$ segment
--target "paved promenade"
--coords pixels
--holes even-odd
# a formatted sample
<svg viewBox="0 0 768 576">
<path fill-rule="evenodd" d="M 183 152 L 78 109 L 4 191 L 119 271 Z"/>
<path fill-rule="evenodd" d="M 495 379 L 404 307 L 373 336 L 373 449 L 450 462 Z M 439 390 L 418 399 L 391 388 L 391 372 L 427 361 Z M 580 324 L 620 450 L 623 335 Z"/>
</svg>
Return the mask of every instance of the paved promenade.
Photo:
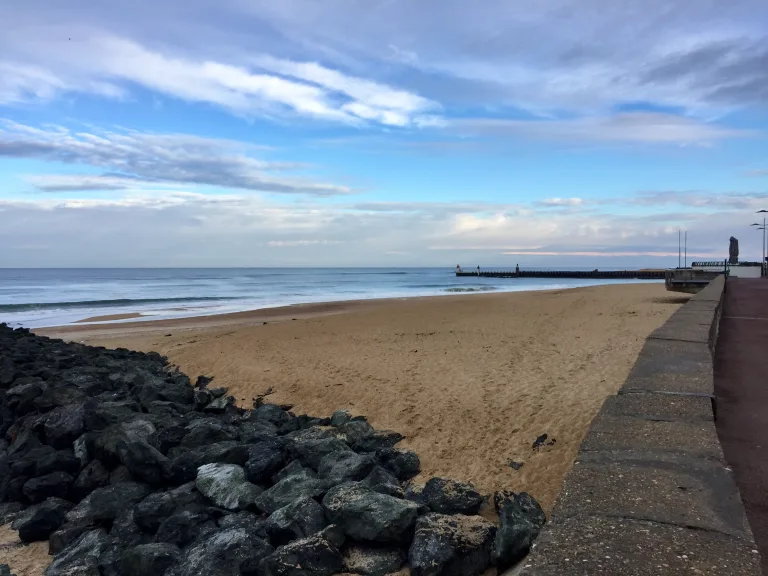
<svg viewBox="0 0 768 576">
<path fill-rule="evenodd" d="M 761 553 L 763 573 L 768 575 L 768 279 L 731 278 L 727 283 L 714 368 L 717 409 L 716 427 L 727 462 L 732 466 L 755 540 Z"/>
</svg>

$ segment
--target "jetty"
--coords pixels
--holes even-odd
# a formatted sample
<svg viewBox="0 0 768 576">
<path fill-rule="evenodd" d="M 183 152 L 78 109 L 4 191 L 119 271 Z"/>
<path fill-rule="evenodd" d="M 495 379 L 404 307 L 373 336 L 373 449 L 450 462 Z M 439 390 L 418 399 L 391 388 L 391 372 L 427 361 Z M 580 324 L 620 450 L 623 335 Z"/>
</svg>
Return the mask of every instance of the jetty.
<svg viewBox="0 0 768 576">
<path fill-rule="evenodd" d="M 515 278 L 547 278 L 600 279 L 630 279 L 665 280 L 665 270 L 650 269 L 646 270 L 528 270 L 463 270 L 459 268 L 455 271 L 457 277 Z"/>
</svg>

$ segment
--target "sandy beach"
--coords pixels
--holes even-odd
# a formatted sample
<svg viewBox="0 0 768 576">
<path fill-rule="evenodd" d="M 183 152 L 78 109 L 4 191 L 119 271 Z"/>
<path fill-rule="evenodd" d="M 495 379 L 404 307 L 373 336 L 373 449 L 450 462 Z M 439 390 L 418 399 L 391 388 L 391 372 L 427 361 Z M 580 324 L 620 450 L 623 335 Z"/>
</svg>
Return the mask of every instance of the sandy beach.
<svg viewBox="0 0 768 576">
<path fill-rule="evenodd" d="M 214 385 L 227 386 L 244 406 L 271 388 L 270 402 L 293 404 L 295 412 L 324 415 L 342 407 L 367 416 L 374 427 L 394 429 L 407 436 L 403 444 L 420 454 L 424 477 L 435 475 L 468 480 L 487 493 L 502 488 L 532 493 L 548 511 L 554 502 L 588 426 L 604 400 L 622 385 L 647 335 L 666 320 L 683 300 L 668 293 L 661 284 L 628 284 L 543 292 L 530 292 L 315 304 L 199 318 L 41 329 L 35 332 L 98 345 L 160 351 L 192 377 L 201 374 L 215 377 Z M 534 453 L 531 443 L 545 432 L 554 444 Z M 523 464 L 517 471 L 511 467 L 511 461 Z"/>
</svg>

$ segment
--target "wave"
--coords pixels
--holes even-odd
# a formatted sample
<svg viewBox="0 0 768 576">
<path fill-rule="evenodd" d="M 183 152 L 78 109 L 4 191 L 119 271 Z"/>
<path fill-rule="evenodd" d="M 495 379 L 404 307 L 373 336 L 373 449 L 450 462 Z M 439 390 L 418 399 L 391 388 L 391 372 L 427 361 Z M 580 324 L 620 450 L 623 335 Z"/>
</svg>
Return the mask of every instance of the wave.
<svg viewBox="0 0 768 576">
<path fill-rule="evenodd" d="M 480 292 L 493 291 L 498 289 L 493 286 L 477 286 L 475 287 L 456 287 L 448 288 L 443 291 L 448 292 L 457 293 L 476 292 Z"/>
<path fill-rule="evenodd" d="M 129 299 L 96 300 L 84 301 L 56 302 L 13 304 L 0 305 L 0 313 L 5 312 L 19 312 L 39 310 L 58 309 L 88 308 L 111 307 L 121 307 L 134 305 L 197 302 L 224 301 L 236 300 L 239 298 L 231 297 L 174 297 L 170 298 L 151 298 Z"/>
</svg>

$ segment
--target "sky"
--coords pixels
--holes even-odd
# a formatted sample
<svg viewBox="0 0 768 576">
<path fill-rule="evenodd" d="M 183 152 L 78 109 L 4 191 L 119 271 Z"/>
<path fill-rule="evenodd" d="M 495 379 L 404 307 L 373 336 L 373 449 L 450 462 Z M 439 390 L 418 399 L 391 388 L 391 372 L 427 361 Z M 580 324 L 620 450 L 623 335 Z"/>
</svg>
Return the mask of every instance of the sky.
<svg viewBox="0 0 768 576">
<path fill-rule="evenodd" d="M 678 264 L 678 230 L 687 230 L 689 260 L 725 259 L 731 235 L 739 239 L 742 259 L 760 260 L 763 232 L 749 225 L 764 222 L 756 211 L 768 208 L 768 3 L 763 0 L 580 0 L 487 0 L 479 4 L 449 0 L 134 0 L 128 3 L 87 0 L 40 0 L 0 4 L 0 267 L 242 266 L 666 266 Z"/>
</svg>

